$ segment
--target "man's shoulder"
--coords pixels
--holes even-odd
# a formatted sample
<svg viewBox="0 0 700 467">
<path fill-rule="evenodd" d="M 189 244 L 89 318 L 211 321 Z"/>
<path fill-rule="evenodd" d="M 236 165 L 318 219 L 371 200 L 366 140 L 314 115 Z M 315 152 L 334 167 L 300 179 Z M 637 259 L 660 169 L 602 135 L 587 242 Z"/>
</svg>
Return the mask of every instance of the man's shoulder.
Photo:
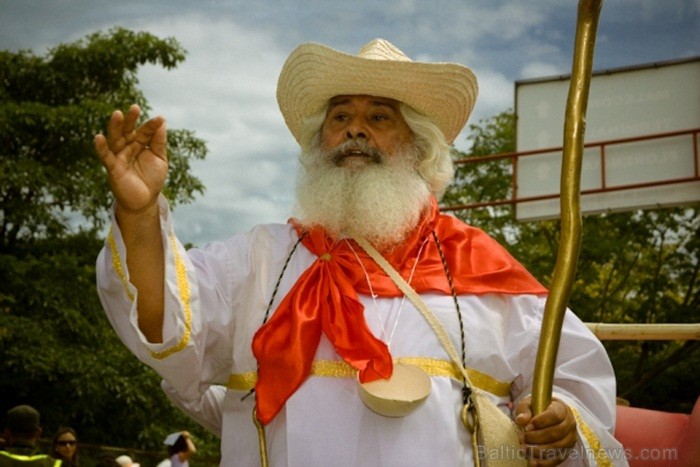
<svg viewBox="0 0 700 467">
<path fill-rule="evenodd" d="M 299 237 L 291 224 L 273 223 L 259 224 L 244 233 L 236 235 L 228 240 L 234 244 L 242 242 L 253 248 L 268 248 L 281 247 L 286 248 L 287 245 L 295 243 Z"/>
<path fill-rule="evenodd" d="M 262 246 L 272 246 L 278 244 L 284 245 L 296 242 L 298 237 L 292 226 L 288 224 L 273 223 L 267 224 L 259 224 L 244 232 L 235 234 L 227 238 L 212 242 L 204 246 L 203 250 L 216 250 L 222 248 L 233 250 L 241 249 L 245 250 Z"/>
<path fill-rule="evenodd" d="M 266 223 L 262 224 L 258 224 L 252 228 L 251 233 L 259 235 L 267 235 L 282 236 L 286 237 L 290 235 L 297 237 L 294 227 L 288 223 Z"/>
<path fill-rule="evenodd" d="M 226 240 L 230 241 L 241 238 L 274 237 L 283 237 L 285 238 L 290 236 L 297 237 L 297 235 L 292 225 L 287 223 L 262 223 L 253 226 L 247 230 L 234 234 Z"/>
</svg>

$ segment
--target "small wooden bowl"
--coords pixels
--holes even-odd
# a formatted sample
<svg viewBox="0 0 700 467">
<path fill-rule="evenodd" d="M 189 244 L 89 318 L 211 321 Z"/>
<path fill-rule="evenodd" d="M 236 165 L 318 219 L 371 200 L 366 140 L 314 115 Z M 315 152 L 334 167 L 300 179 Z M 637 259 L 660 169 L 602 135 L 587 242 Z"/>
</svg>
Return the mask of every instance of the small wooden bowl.
<svg viewBox="0 0 700 467">
<path fill-rule="evenodd" d="M 431 381 L 429 376 L 421 369 L 413 365 L 399 363 L 394 365 L 392 376 L 388 379 L 382 379 L 359 384 L 359 390 L 360 398 L 366 406 L 376 413 L 388 417 L 403 417 L 417 409 L 427 398 L 431 391 Z"/>
</svg>

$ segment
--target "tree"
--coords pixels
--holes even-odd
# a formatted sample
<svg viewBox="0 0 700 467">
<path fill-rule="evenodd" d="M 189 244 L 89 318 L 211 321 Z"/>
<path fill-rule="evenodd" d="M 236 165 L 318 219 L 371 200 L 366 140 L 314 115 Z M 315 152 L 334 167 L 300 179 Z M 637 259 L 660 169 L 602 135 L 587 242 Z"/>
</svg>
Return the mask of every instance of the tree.
<svg viewBox="0 0 700 467">
<path fill-rule="evenodd" d="M 491 118 L 469 125 L 469 138 L 472 144 L 469 154 L 455 152 L 454 157 L 456 161 L 455 182 L 448 187 L 442 199 L 442 204 L 446 206 L 456 206 L 477 203 L 494 202 L 508 198 L 512 193 L 511 179 L 512 165 L 508 158 L 492 158 L 496 155 L 515 152 L 515 116 L 513 112 L 505 111 Z M 460 210 L 460 218 L 473 225 L 488 225 L 493 236 L 503 243 L 509 227 L 514 225 L 511 218 L 512 206 L 505 204 L 480 209 Z M 465 163 L 478 158 L 484 160 L 479 163 Z"/>
<path fill-rule="evenodd" d="M 145 98 L 137 86 L 137 68 L 146 63 L 159 64 L 169 69 L 184 59 L 184 52 L 173 39 L 162 40 L 146 33 L 136 33 L 118 27 L 108 34 L 96 33 L 76 43 L 60 45 L 50 51 L 46 57 L 38 57 L 26 51 L 16 53 L 0 51 L 0 140 L 2 144 L 0 151 L 0 250 L 5 251 L 19 241 L 27 241 L 31 238 L 53 238 L 74 230 L 76 216 L 80 216 L 80 226 L 102 227 L 111 200 L 102 169 L 92 150 L 92 137 L 102 129 L 114 108 L 126 108 L 132 103 L 137 103 L 147 112 L 149 108 Z M 166 191 L 173 204 L 191 201 L 195 193 L 204 191 L 201 182 L 189 174 L 189 160 L 203 158 L 207 152 L 204 143 L 185 130 L 169 132 L 169 156 L 174 170 Z"/>
<path fill-rule="evenodd" d="M 685 323 L 700 322 L 700 283 L 698 279 L 700 264 L 700 210 L 698 205 L 680 207 L 589 215 L 584 218 L 581 251 L 570 306 L 582 320 L 590 322 L 654 323 Z M 700 364 L 700 342 L 604 341 L 618 378 L 618 394 L 635 405 L 656 409 L 689 412 L 700 391 L 700 376 L 690 369 Z M 466 163 L 471 159 L 483 160 L 486 155 L 514 152 L 515 116 L 511 110 L 470 126 L 470 139 L 474 145 L 468 154 L 456 153 L 454 158 L 465 161 L 457 164 L 456 179 L 442 200 L 442 206 L 455 206 L 486 201 L 506 200 L 512 195 L 511 186 L 512 166 L 509 158 L 487 159 L 479 164 Z M 495 207 L 455 211 L 459 217 L 493 235 L 545 285 L 550 285 L 559 241 L 559 220 L 551 220 L 523 223 L 516 221 L 512 204 L 503 204 Z"/>
<path fill-rule="evenodd" d="M 105 33 L 96 33 L 74 43 L 58 45 L 41 58 L 28 51 L 0 52 L 0 356 L 0 410 L 22 402 L 34 405 L 42 412 L 45 434 L 49 434 L 60 425 L 69 424 L 76 428 L 83 442 L 162 450 L 161 440 L 176 428 L 193 426 L 169 404 L 160 392 L 158 376 L 135 359 L 119 341 L 107 321 L 94 289 L 95 260 L 102 244 L 109 206 L 113 203 L 102 166 L 92 147 L 93 135 L 102 130 L 113 110 L 138 103 L 147 114 L 149 106 L 138 86 L 137 71 L 142 64 L 151 63 L 171 69 L 184 60 L 185 52 L 174 39 L 163 39 L 118 28 Z M 189 130 L 169 130 L 168 154 L 171 168 L 165 193 L 173 206 L 191 201 L 204 187 L 190 172 L 190 161 L 206 157 L 206 145 Z M 193 431 L 215 447 L 215 441 L 193 427 Z M 200 453 L 207 452 L 206 443 L 200 445 Z"/>
</svg>

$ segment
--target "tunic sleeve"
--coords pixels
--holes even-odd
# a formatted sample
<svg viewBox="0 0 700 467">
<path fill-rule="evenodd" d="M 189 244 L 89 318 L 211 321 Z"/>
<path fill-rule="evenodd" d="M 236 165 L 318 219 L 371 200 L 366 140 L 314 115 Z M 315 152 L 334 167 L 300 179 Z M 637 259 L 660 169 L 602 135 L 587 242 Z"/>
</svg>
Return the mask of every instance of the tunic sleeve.
<svg viewBox="0 0 700 467">
<path fill-rule="evenodd" d="M 126 263 L 126 249 L 113 213 L 112 225 L 104 247 L 97 260 L 97 289 L 108 319 L 124 344 L 143 362 L 152 368 L 171 384 L 184 400 L 198 400 L 211 383 L 225 381 L 230 371 L 230 359 L 220 356 L 231 356 L 229 335 L 233 332 L 230 306 L 232 265 L 228 245 L 221 243 L 214 244 L 205 252 L 200 253 L 194 261 L 173 233 L 171 217 L 167 201 L 161 194 L 159 201 L 162 231 L 161 235 L 165 256 L 165 281 L 163 343 L 149 343 L 138 327 L 137 295 L 150 292 L 137 290 L 131 283 Z M 207 357 L 208 350 L 217 348 L 217 356 Z M 202 309 L 212 310 L 203 317 Z"/>
<path fill-rule="evenodd" d="M 199 424 L 217 437 L 221 438 L 222 434 L 223 416 L 223 406 L 226 389 L 226 387 L 219 385 L 212 385 L 204 391 L 199 399 L 193 400 L 184 400 L 180 396 L 168 382 L 164 380 L 161 383 L 161 388 L 170 401 L 177 407 Z"/>
</svg>

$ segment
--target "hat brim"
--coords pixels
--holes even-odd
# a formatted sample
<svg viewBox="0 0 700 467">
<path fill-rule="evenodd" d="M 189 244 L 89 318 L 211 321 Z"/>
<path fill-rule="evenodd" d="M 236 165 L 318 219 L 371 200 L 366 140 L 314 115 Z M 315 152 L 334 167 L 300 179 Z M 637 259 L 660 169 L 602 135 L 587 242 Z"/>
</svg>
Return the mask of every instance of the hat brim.
<svg viewBox="0 0 700 467">
<path fill-rule="evenodd" d="M 301 145 L 301 130 L 304 119 L 319 112 L 332 97 L 340 95 L 367 95 L 390 98 L 404 103 L 432 119 L 442 131 L 447 142 L 452 143 L 465 125 L 474 105 L 478 92 L 477 80 L 472 71 L 465 66 L 453 63 L 435 63 L 365 58 L 340 52 L 324 45 L 313 43 L 299 45 L 291 54 L 284 65 L 278 81 L 277 98 L 282 115 L 293 136 Z"/>
</svg>

